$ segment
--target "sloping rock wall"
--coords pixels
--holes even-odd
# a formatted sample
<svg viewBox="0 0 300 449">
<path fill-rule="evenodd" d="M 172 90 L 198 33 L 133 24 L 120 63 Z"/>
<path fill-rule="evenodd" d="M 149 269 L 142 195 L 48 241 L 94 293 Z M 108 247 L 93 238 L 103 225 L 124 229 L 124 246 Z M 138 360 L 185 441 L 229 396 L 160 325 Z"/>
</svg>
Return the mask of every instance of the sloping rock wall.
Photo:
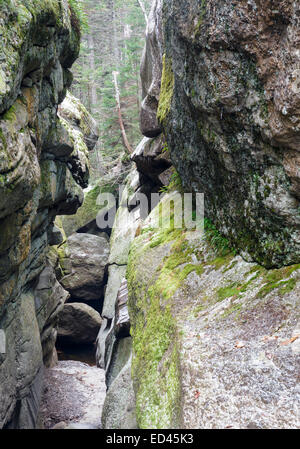
<svg viewBox="0 0 300 449">
<path fill-rule="evenodd" d="M 298 402 L 299 398 L 298 377 L 300 354 L 299 300 L 300 296 L 300 264 L 269 271 L 260 265 L 246 262 L 227 249 L 216 249 L 208 233 L 201 237 L 197 231 L 181 231 L 167 224 L 166 204 L 170 197 L 166 195 L 143 225 L 141 235 L 136 238 L 131 246 L 127 276 L 129 295 L 129 306 L 133 344 L 132 378 L 136 397 L 136 415 L 139 428 L 299 428 Z M 163 215 L 163 227 L 154 230 L 150 220 L 161 210 Z"/>
<path fill-rule="evenodd" d="M 293 1 L 194 1 L 166 0 L 153 2 L 148 28 L 146 50 L 142 64 L 143 101 L 141 116 L 141 130 L 145 136 L 156 139 L 163 132 L 167 150 L 187 192 L 205 192 L 205 234 L 174 228 L 174 216 L 157 230 L 150 218 L 164 211 L 163 206 L 172 196 L 166 196 L 142 225 L 131 246 L 127 271 L 132 342 L 132 378 L 135 395 L 137 424 L 141 428 L 299 428 L 299 390 L 297 382 L 299 367 L 299 307 L 300 269 L 299 172 L 297 168 L 299 140 L 299 4 Z M 138 168 L 147 176 L 156 175 L 149 161 L 156 161 L 160 154 L 149 151 L 150 144 L 134 155 Z"/>
</svg>

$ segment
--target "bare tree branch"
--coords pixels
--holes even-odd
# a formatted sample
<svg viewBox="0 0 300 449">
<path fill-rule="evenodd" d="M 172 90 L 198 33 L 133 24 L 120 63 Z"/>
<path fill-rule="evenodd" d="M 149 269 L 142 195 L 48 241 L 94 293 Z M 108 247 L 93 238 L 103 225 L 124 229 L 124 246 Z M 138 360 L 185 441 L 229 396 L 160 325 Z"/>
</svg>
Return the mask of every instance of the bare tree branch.
<svg viewBox="0 0 300 449">
<path fill-rule="evenodd" d="M 120 95 L 118 84 L 117 77 L 119 73 L 115 71 L 113 73 L 113 79 L 115 87 L 115 96 L 117 104 L 118 116 L 119 123 L 122 135 L 123 143 L 129 154 L 133 154 L 133 150 L 128 141 L 123 121 L 122 116 L 121 110 Z"/>
</svg>

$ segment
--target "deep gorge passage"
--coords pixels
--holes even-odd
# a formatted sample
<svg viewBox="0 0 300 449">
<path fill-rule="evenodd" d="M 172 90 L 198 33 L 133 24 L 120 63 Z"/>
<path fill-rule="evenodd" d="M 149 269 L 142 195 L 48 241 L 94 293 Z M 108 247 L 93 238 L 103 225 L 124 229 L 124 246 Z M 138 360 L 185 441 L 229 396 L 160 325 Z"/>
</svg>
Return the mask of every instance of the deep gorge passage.
<svg viewBox="0 0 300 449">
<path fill-rule="evenodd" d="M 300 307 L 300 1 L 286 0 L 45 0 L 0 0 L 0 429 L 50 429 L 87 429 L 112 430 L 174 429 L 299 429 Z M 204 199 L 203 209 L 197 207 L 196 195 Z M 188 227 L 186 216 L 196 227 Z"/>
</svg>

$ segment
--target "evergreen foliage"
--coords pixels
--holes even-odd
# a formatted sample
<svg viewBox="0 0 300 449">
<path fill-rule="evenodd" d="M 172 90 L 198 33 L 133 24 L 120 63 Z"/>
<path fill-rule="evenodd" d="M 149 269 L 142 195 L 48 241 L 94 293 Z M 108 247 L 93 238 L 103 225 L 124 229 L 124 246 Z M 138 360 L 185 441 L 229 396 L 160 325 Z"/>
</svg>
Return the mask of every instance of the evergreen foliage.
<svg viewBox="0 0 300 449">
<path fill-rule="evenodd" d="M 94 178 L 102 176 L 121 160 L 124 148 L 116 108 L 115 92 L 112 75 L 113 71 L 117 71 L 121 102 L 122 115 L 126 132 L 130 144 L 134 149 L 141 137 L 139 126 L 139 112 L 141 100 L 140 63 L 145 40 L 145 31 L 146 27 L 145 16 L 137 0 L 71 0 L 70 3 L 74 4 L 79 17 L 87 17 L 88 29 L 83 28 L 80 57 L 73 67 L 74 78 L 72 93 L 79 98 L 92 114 L 99 124 L 100 137 L 98 145 L 91 159 Z M 144 3 L 148 13 L 152 2 L 148 0 Z"/>
</svg>

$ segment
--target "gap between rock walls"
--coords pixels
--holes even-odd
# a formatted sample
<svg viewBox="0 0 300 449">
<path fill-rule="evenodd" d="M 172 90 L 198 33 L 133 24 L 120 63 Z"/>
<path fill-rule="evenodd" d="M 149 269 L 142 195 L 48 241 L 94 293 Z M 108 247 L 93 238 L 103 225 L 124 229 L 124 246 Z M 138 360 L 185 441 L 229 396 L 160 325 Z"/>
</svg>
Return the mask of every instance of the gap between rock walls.
<svg viewBox="0 0 300 449">
<path fill-rule="evenodd" d="M 93 0 L 27 0 L 21 5 L 0 1 L 0 265 L 0 429 L 289 429 L 300 428 L 297 386 L 300 351 L 299 301 L 300 297 L 300 260 L 299 119 L 299 64 L 295 50 L 299 37 L 299 5 L 295 2 L 223 2 L 186 0 L 103 1 Z M 201 233 L 184 222 L 188 193 L 193 194 L 192 219 L 197 219 L 196 194 L 205 194 Z"/>
</svg>

